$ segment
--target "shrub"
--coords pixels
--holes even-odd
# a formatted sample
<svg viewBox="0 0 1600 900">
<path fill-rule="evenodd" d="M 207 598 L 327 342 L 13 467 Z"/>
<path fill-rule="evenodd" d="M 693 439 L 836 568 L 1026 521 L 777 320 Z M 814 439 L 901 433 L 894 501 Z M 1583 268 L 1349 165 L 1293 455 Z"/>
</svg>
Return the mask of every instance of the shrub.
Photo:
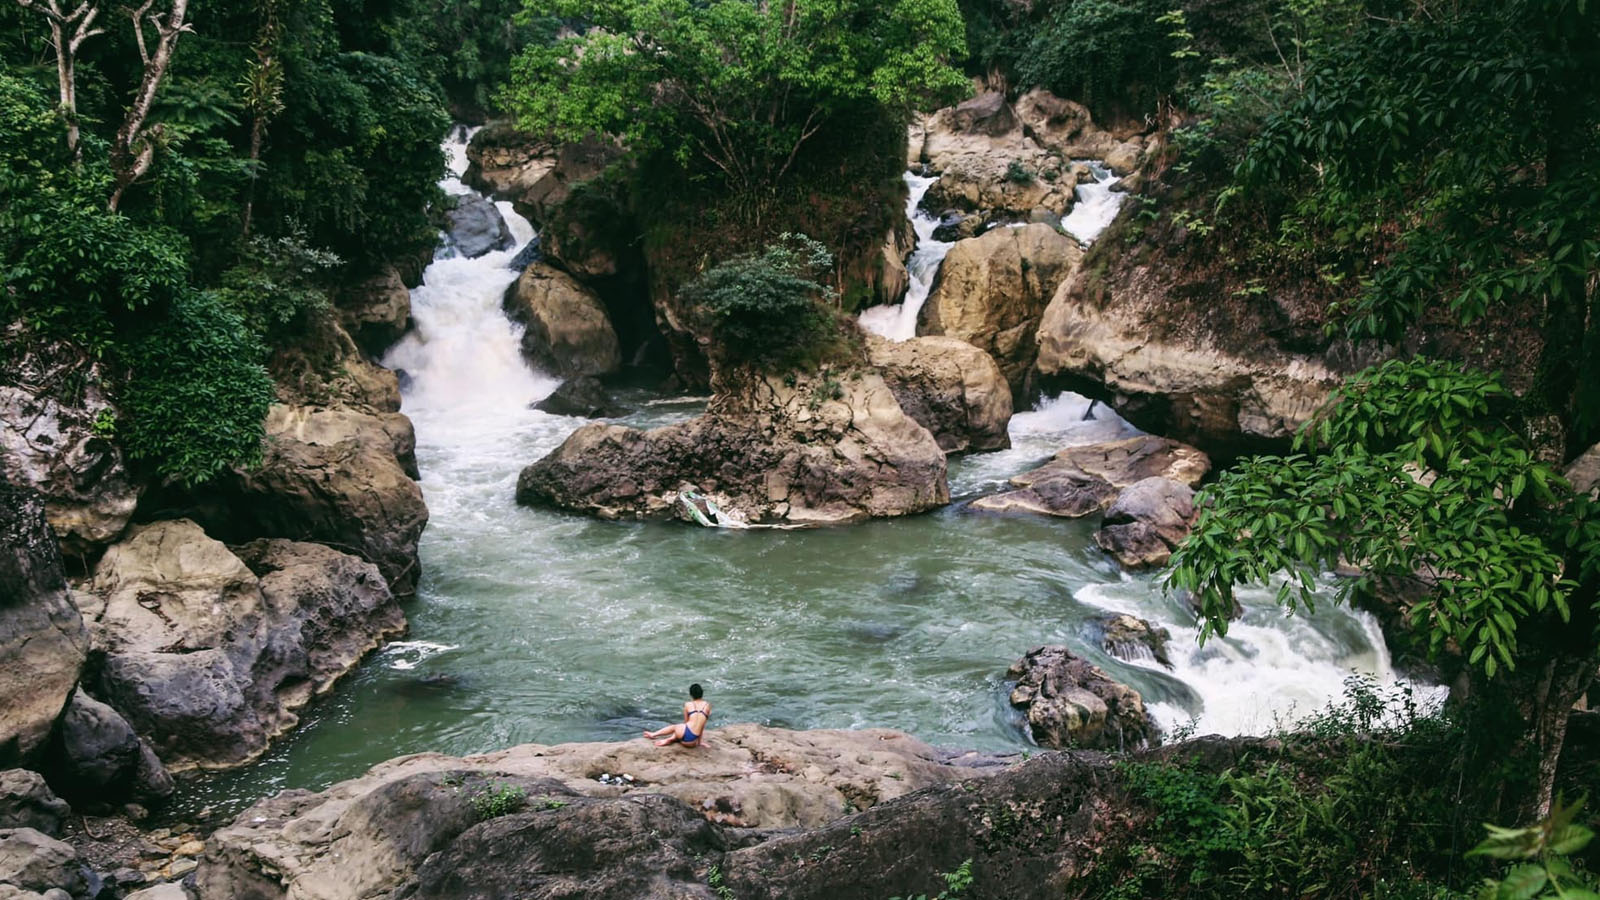
<svg viewBox="0 0 1600 900">
<path fill-rule="evenodd" d="M 785 234 L 761 252 L 728 260 L 707 270 L 684 288 L 688 300 L 699 308 L 715 344 L 714 351 L 725 363 L 751 365 L 771 372 L 789 369 L 814 356 L 836 324 L 832 310 L 825 304 L 834 294 L 816 279 L 831 266 L 832 256 L 823 246 L 803 235 Z"/>
<path fill-rule="evenodd" d="M 141 336 L 124 344 L 119 356 L 132 372 L 120 398 L 126 418 L 126 429 L 120 429 L 129 457 L 150 462 L 159 475 L 190 486 L 207 480 L 231 466 L 259 463 L 264 418 L 274 396 L 272 383 L 260 362 L 265 352 L 243 321 L 214 294 L 188 291 L 172 303 L 166 317 Z"/>
<path fill-rule="evenodd" d="M 1035 176 L 1024 164 L 1017 160 L 1012 160 L 1008 165 L 1004 177 L 1006 181 L 1018 184 L 1027 184 L 1032 182 Z"/>
<path fill-rule="evenodd" d="M 332 306 L 324 286 L 326 277 L 342 263 L 337 255 L 308 246 L 301 232 L 277 238 L 253 237 L 245 246 L 239 264 L 223 273 L 219 297 L 240 315 L 255 334 L 274 348 L 286 346 L 302 334 L 309 319 L 327 312 Z"/>
<path fill-rule="evenodd" d="M 487 820 L 511 814 L 520 810 L 526 805 L 527 800 L 526 791 L 522 787 L 500 783 L 492 788 L 487 788 L 471 795 L 470 800 L 474 812 L 480 820 Z"/>
</svg>

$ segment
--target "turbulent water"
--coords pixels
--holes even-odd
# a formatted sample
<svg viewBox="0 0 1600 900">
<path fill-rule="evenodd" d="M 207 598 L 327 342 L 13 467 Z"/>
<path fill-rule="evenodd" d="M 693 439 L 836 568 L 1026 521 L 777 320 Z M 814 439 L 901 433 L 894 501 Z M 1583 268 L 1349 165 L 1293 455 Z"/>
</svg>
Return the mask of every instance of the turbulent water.
<svg viewBox="0 0 1600 900">
<path fill-rule="evenodd" d="M 933 234 L 941 221 L 918 208 L 929 188 L 939 180 L 937 176 L 927 177 L 908 172 L 903 175 L 909 190 L 907 215 L 911 220 L 916 237 L 915 247 L 907 265 L 909 282 L 906 294 L 901 303 L 877 306 L 862 311 L 858 317 L 860 327 L 894 341 L 905 341 L 915 336 L 918 316 L 932 289 L 942 262 L 954 243 L 935 240 Z"/>
<path fill-rule="evenodd" d="M 1008 705 L 1002 676 L 1008 664 L 1039 643 L 1066 642 L 1142 692 L 1168 727 L 1195 720 L 1199 731 L 1256 732 L 1325 704 L 1352 670 L 1392 678 L 1380 634 L 1369 617 L 1322 606 L 1316 616 L 1285 619 L 1265 592 L 1244 592 L 1245 616 L 1227 638 L 1198 647 L 1184 612 L 1145 575 L 1126 575 L 1090 542 L 1093 522 L 975 514 L 959 502 L 990 490 L 1069 443 L 1103 440 L 1132 432 L 1112 413 L 1068 394 L 1012 419 L 1013 449 L 952 462 L 952 506 L 931 514 L 838 529 L 739 532 L 668 523 L 607 523 L 513 504 L 517 472 L 559 444 L 581 421 L 528 409 L 558 383 L 521 362 L 516 329 L 499 310 L 513 251 L 435 261 L 412 298 L 416 328 L 385 360 L 408 374 L 404 411 L 415 421 L 423 489 L 432 517 L 421 543 L 424 572 L 407 640 L 390 645 L 306 712 L 302 727 L 247 769 L 206 778 L 189 788 L 183 806 L 230 810 L 281 788 L 320 788 L 396 755 L 425 751 L 465 754 L 525 742 L 638 739 L 639 729 L 675 719 L 689 681 L 705 684 L 719 724 L 744 720 L 797 728 L 886 726 L 953 748 L 1021 749 L 1032 745 Z M 1111 658 L 1096 645 L 1094 619 L 1110 610 L 1133 612 L 1172 629 L 1174 669 Z M 655 425 L 692 415 L 704 400 L 624 395 L 633 425 Z M 531 238 L 531 227 L 502 203 L 519 244 Z"/>
<path fill-rule="evenodd" d="M 1092 243 L 1114 220 L 1127 196 L 1124 192 L 1113 191 L 1113 186 L 1121 180 L 1100 162 L 1092 160 L 1075 160 L 1076 163 L 1087 165 L 1095 178 L 1093 182 L 1079 184 L 1075 189 L 1075 203 L 1061 222 L 1062 229 L 1086 245 Z"/>
</svg>

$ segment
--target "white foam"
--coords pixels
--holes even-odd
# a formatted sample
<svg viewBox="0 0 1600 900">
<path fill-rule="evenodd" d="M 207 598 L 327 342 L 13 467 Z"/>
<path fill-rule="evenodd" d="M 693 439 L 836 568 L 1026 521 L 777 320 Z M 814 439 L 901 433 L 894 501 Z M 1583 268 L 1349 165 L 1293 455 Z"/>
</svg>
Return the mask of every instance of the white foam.
<svg viewBox="0 0 1600 900">
<path fill-rule="evenodd" d="M 939 225 L 939 219 L 922 212 L 918 207 L 930 187 L 939 180 L 937 176 L 926 177 L 907 172 L 903 177 L 909 189 L 906 215 L 912 222 L 916 238 L 915 248 L 907 263 L 909 283 L 906 295 L 901 303 L 876 306 L 860 311 L 857 323 L 865 330 L 895 341 L 905 341 L 915 336 L 918 316 L 930 293 L 943 260 L 955 243 L 934 240 L 933 233 Z"/>
<path fill-rule="evenodd" d="M 1093 182 L 1079 183 L 1075 190 L 1075 204 L 1061 222 L 1064 230 L 1085 245 L 1091 244 L 1114 220 L 1127 197 L 1127 193 L 1114 191 L 1112 187 L 1121 180 L 1100 162 L 1093 160 L 1074 160 L 1089 167 L 1095 178 Z"/>
<path fill-rule="evenodd" d="M 412 670 L 423 661 L 438 654 L 458 649 L 459 646 L 425 641 L 403 641 L 388 644 L 380 653 L 392 670 Z"/>
</svg>

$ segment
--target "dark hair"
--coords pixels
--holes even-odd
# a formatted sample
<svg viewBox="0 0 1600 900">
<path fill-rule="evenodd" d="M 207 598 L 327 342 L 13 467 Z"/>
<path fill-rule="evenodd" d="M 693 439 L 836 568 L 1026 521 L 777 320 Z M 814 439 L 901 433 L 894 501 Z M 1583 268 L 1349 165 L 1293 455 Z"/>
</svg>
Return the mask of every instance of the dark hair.
<svg viewBox="0 0 1600 900">
<path fill-rule="evenodd" d="M 690 685 L 689 692 L 692 699 L 697 700 L 702 699 L 703 695 L 703 690 L 700 684 L 696 683 Z"/>
</svg>

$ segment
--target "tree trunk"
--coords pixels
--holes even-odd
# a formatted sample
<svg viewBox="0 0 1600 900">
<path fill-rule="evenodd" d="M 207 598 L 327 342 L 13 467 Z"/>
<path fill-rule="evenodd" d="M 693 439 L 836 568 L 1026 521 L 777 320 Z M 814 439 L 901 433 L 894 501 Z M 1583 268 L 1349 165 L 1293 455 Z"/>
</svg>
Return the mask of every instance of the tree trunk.
<svg viewBox="0 0 1600 900">
<path fill-rule="evenodd" d="M 145 0 L 144 4 L 131 12 L 137 45 L 144 65 L 140 85 L 117 133 L 111 157 L 115 186 L 108 204 L 110 211 L 116 211 L 126 188 L 148 171 L 154 156 L 154 139 L 160 136 L 160 124 L 147 128 L 145 122 L 169 66 L 178 36 L 189 28 L 185 21 L 188 0 L 174 0 L 169 15 L 153 14 L 149 17 L 159 36 L 154 54 L 147 52 L 144 36 L 144 20 L 155 0 Z"/>
<path fill-rule="evenodd" d="M 1536 794 L 1527 820 L 1531 822 L 1541 821 L 1549 815 L 1552 805 L 1555 781 L 1571 711 L 1594 680 L 1599 663 L 1592 657 L 1564 657 L 1551 661 L 1550 677 L 1536 710 L 1536 732 L 1539 748 L 1539 756 Z"/>
</svg>

